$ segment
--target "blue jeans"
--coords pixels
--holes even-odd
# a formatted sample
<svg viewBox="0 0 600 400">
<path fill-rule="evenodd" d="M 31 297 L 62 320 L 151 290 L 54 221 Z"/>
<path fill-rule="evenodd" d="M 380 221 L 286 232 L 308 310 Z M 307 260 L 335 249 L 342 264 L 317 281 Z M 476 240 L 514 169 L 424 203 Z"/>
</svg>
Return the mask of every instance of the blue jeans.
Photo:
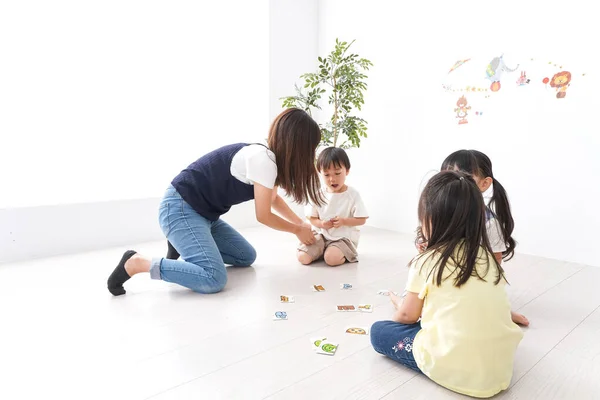
<svg viewBox="0 0 600 400">
<path fill-rule="evenodd" d="M 251 266 L 256 258 L 256 251 L 241 235 L 223 220 L 211 221 L 200 215 L 187 204 L 172 185 L 167 189 L 159 209 L 159 221 L 162 231 L 170 242 L 181 255 L 181 260 L 171 260 L 163 258 L 156 258 L 152 260 L 150 271 L 151 278 L 179 284 L 199 293 L 216 293 L 223 289 L 227 281 L 226 264 L 243 267 Z"/>
<path fill-rule="evenodd" d="M 372 325 L 370 334 L 372 346 L 377 352 L 386 356 L 408 367 L 417 372 L 422 373 L 414 359 L 413 348 L 413 343 L 417 333 L 421 330 L 421 326 L 419 322 L 409 325 L 399 323 L 391 321 L 378 321 Z"/>
</svg>

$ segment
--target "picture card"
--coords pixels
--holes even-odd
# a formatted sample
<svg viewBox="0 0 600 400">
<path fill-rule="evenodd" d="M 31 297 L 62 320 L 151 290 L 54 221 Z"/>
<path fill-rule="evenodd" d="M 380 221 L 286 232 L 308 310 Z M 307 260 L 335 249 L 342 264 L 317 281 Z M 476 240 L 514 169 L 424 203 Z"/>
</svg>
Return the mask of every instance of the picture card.
<svg viewBox="0 0 600 400">
<path fill-rule="evenodd" d="M 274 313 L 273 320 L 287 320 L 288 318 L 287 312 L 283 311 L 278 311 Z"/>
<path fill-rule="evenodd" d="M 369 313 L 373 311 L 373 305 L 369 304 L 359 304 L 358 309 L 361 312 L 369 312 Z"/>
<path fill-rule="evenodd" d="M 395 295 L 399 295 L 397 293 L 389 290 L 383 289 L 385 290 L 381 290 L 377 293 L 380 295 L 382 295 L 389 296 L 390 294 L 391 293 Z"/>
<path fill-rule="evenodd" d="M 322 343 L 321 341 L 319 348 L 317 349 L 317 353 L 320 354 L 329 355 L 333 355 L 337 352 L 338 344 L 336 343 L 332 343 L 328 341 L 323 341 Z"/>
<path fill-rule="evenodd" d="M 313 350 L 316 351 L 320 348 L 321 343 L 326 341 L 328 339 L 325 337 L 316 337 L 310 339 Z"/>
<path fill-rule="evenodd" d="M 368 335 L 369 333 L 369 328 L 365 327 L 357 326 L 351 326 L 347 328 L 345 332 L 349 334 L 360 335 Z"/>
</svg>

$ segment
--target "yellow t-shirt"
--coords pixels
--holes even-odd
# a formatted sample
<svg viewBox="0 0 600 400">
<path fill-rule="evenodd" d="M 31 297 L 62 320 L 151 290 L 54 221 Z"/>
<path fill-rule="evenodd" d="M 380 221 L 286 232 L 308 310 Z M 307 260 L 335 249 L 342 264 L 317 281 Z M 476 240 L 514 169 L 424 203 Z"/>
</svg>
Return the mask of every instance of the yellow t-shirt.
<svg viewBox="0 0 600 400">
<path fill-rule="evenodd" d="M 425 254 L 411 264 L 406 290 L 418 294 L 424 301 L 421 322 L 422 330 L 418 332 L 413 345 L 414 358 L 422 372 L 435 382 L 451 390 L 475 397 L 490 397 L 507 388 L 512 378 L 514 357 L 516 349 L 523 336 L 521 329 L 511 320 L 510 306 L 505 288 L 506 283 L 503 279 L 496 285 L 496 269 L 493 263 L 493 255 L 489 254 L 489 262 L 487 262 L 483 248 L 479 254 L 479 260 L 477 266 L 480 276 L 484 276 L 489 263 L 489 270 L 483 281 L 474 276 L 459 288 L 453 286 L 456 273 L 452 259 L 448 261 L 444 271 L 444 277 L 450 277 L 438 287 L 435 283 L 435 272 L 429 277 L 429 273 L 439 258 L 439 254 Z"/>
</svg>

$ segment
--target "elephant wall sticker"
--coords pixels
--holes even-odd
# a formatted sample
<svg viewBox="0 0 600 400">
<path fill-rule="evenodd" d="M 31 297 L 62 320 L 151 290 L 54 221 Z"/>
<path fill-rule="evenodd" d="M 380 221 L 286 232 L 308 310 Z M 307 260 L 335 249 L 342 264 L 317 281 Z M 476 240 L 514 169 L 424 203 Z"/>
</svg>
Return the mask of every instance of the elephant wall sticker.
<svg viewBox="0 0 600 400">
<path fill-rule="evenodd" d="M 490 90 L 493 92 L 497 92 L 501 87 L 500 79 L 505 72 L 514 72 L 519 68 L 519 64 L 514 68 L 509 68 L 505 63 L 502 54 L 501 56 L 493 58 L 487 66 L 486 71 L 486 79 L 490 80 L 491 82 Z"/>
</svg>

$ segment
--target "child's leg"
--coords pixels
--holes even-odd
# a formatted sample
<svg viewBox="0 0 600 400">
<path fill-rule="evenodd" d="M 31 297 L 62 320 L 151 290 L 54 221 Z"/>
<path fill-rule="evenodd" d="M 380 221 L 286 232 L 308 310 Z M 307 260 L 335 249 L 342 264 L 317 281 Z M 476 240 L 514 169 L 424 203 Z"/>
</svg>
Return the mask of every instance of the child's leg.
<svg viewBox="0 0 600 400">
<path fill-rule="evenodd" d="M 324 253 L 324 260 L 327 265 L 332 266 L 338 266 L 344 264 L 346 260 L 345 256 L 339 248 L 334 246 L 328 246 Z"/>
<path fill-rule="evenodd" d="M 323 256 L 325 249 L 325 243 L 322 235 L 317 235 L 315 243 L 309 246 L 302 244 L 298 247 L 297 256 L 298 261 L 304 265 L 308 265 L 315 261 L 319 259 Z"/>
<path fill-rule="evenodd" d="M 414 338 L 421 328 L 420 323 L 411 324 L 411 325 L 402 324 L 391 321 L 378 321 L 372 325 L 370 335 L 372 344 L 375 351 L 388 357 L 418 372 L 421 372 L 414 358 L 413 351 L 413 346 Z"/>
<path fill-rule="evenodd" d="M 355 245 L 348 239 L 344 238 L 339 240 L 331 241 L 326 241 L 325 246 L 326 247 L 324 255 L 325 262 L 330 266 L 338 266 L 343 264 L 347 261 L 352 263 L 358 261 L 358 254 Z"/>
<path fill-rule="evenodd" d="M 304 265 L 308 265 L 312 263 L 314 261 L 312 257 L 306 252 L 302 250 L 298 250 L 297 253 L 297 258 L 300 263 Z"/>
</svg>

